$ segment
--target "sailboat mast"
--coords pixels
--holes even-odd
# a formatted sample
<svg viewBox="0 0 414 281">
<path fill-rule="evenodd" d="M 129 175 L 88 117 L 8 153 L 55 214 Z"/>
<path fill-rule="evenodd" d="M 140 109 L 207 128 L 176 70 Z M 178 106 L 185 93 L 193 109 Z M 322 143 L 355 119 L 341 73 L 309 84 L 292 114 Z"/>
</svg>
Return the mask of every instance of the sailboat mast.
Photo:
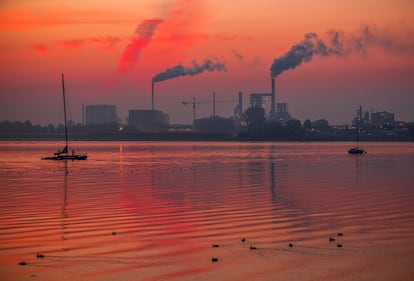
<svg viewBox="0 0 414 281">
<path fill-rule="evenodd" d="M 64 116 L 65 134 L 65 140 L 66 148 L 68 151 L 68 138 L 67 127 L 66 110 L 66 105 L 65 90 L 64 79 L 64 75 L 62 72 L 62 84 L 63 98 L 64 112 Z"/>
</svg>

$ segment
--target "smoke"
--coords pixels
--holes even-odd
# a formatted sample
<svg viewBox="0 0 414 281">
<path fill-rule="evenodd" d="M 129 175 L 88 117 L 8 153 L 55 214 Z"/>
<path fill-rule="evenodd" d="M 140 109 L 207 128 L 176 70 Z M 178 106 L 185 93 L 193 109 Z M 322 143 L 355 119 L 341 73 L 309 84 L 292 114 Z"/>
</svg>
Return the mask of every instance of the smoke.
<svg viewBox="0 0 414 281">
<path fill-rule="evenodd" d="M 161 19 L 149 19 L 141 22 L 137 27 L 135 31 L 135 36 L 130 44 L 126 48 L 120 60 L 118 67 L 118 72 L 128 72 L 132 70 L 133 66 L 137 60 L 140 52 L 150 41 L 156 28 L 162 21 Z"/>
<path fill-rule="evenodd" d="M 286 70 L 293 69 L 301 65 L 302 63 L 311 61 L 314 56 L 330 57 L 328 56 L 345 57 L 353 53 L 358 53 L 366 55 L 369 47 L 376 47 L 381 49 L 386 52 L 394 54 L 400 54 L 413 53 L 414 49 L 413 45 L 408 45 L 399 40 L 398 36 L 389 32 L 381 30 L 368 26 L 364 26 L 359 31 L 348 34 L 340 30 L 331 30 L 326 33 L 326 38 L 322 39 L 315 33 L 311 33 L 305 34 L 304 39 L 300 42 L 292 46 L 288 52 L 282 56 L 274 60 L 271 66 L 271 77 L 274 78 Z"/>
<path fill-rule="evenodd" d="M 46 44 L 39 44 L 31 46 L 33 49 L 41 53 L 45 53 L 49 51 L 49 46 Z"/>
<path fill-rule="evenodd" d="M 172 67 L 167 69 L 163 72 L 159 73 L 152 78 L 152 82 L 160 82 L 166 80 L 171 79 L 182 76 L 194 76 L 200 74 L 205 71 L 211 72 L 214 71 L 227 71 L 225 64 L 221 62 L 215 57 L 215 61 L 205 58 L 202 64 L 198 64 L 194 60 L 191 67 L 185 67 L 181 64 Z"/>
</svg>

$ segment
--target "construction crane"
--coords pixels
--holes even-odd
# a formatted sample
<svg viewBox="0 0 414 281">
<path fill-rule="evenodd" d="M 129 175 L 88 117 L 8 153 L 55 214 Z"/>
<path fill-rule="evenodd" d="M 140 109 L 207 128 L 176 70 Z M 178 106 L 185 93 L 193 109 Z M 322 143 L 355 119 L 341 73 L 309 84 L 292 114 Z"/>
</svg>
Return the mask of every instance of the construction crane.
<svg viewBox="0 0 414 281">
<path fill-rule="evenodd" d="M 188 105 L 192 105 L 193 113 L 193 125 L 196 118 L 196 107 L 200 105 L 201 104 L 209 103 L 213 103 L 213 115 L 211 116 L 215 117 L 216 115 L 216 110 L 215 106 L 217 102 L 222 103 L 235 102 L 233 101 L 216 101 L 215 96 L 215 92 L 213 92 L 213 101 L 196 101 L 195 97 L 193 97 L 193 101 L 192 102 L 184 101 L 181 103 L 186 106 Z"/>
</svg>

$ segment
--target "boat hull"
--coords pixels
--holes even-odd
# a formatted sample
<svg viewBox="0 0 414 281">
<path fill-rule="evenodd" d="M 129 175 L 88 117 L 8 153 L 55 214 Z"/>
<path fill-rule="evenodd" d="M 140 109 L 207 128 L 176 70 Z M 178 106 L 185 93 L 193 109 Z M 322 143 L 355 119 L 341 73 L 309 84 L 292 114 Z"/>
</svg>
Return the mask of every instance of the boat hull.
<svg viewBox="0 0 414 281">
<path fill-rule="evenodd" d="M 357 155 L 360 154 L 364 154 L 367 152 L 365 151 L 361 148 L 357 147 L 355 147 L 350 149 L 349 148 L 348 153 L 351 154 Z"/>
<path fill-rule="evenodd" d="M 66 160 L 85 160 L 87 159 L 87 155 L 63 155 L 58 156 L 46 157 L 42 158 L 42 160 L 55 160 L 59 161 Z"/>
</svg>

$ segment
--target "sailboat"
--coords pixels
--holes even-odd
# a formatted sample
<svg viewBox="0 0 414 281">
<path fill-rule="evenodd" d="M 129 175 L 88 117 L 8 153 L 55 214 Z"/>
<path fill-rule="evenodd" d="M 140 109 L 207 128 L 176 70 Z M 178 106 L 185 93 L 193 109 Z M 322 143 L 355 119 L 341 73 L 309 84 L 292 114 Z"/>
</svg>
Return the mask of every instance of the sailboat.
<svg viewBox="0 0 414 281">
<path fill-rule="evenodd" d="M 71 153 L 69 153 L 68 136 L 67 128 L 66 107 L 65 87 L 64 84 L 64 74 L 62 74 L 62 90 L 63 94 L 64 116 L 65 138 L 65 147 L 62 149 L 55 152 L 53 156 L 47 157 L 43 157 L 42 160 L 86 160 L 88 155 L 84 154 L 75 154 L 75 151 L 72 149 Z"/>
<path fill-rule="evenodd" d="M 357 137 L 356 142 L 357 140 L 357 145 L 354 147 L 348 150 L 348 153 L 351 154 L 356 155 L 361 154 L 365 154 L 366 152 L 365 150 L 359 147 L 359 123 L 361 119 L 362 109 L 361 105 L 358 111 L 358 116 L 356 124 L 356 131 Z"/>
</svg>

